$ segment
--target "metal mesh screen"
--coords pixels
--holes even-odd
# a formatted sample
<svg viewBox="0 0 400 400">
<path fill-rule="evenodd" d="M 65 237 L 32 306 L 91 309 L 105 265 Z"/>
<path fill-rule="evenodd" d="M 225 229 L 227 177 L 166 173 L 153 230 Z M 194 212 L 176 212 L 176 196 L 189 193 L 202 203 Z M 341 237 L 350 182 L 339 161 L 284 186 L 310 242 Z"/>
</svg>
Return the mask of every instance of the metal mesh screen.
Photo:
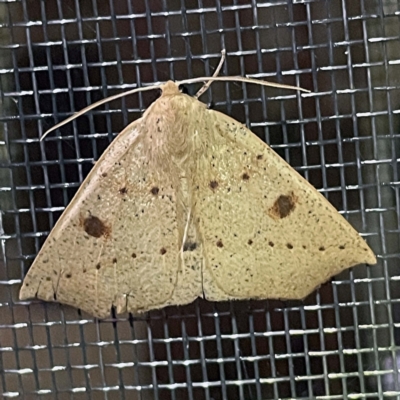
<svg viewBox="0 0 400 400">
<path fill-rule="evenodd" d="M 1 398 L 48 399 L 233 399 L 313 398 L 326 399 L 400 397 L 397 356 L 400 290 L 399 239 L 399 190 L 400 14 L 399 3 L 393 0 L 262 1 L 250 0 L 118 0 L 0 0 L 0 289 L 0 394 Z M 22 302 L 17 299 L 21 281 L 49 231 L 107 145 L 126 124 L 138 117 L 159 94 L 140 94 L 98 109 L 39 142 L 39 137 L 56 122 L 100 98 L 138 85 L 212 74 L 224 47 L 228 52 L 222 75 L 246 75 L 300 86 L 313 90 L 309 95 L 239 84 L 213 84 L 203 101 L 245 123 L 325 195 L 370 243 L 380 260 L 377 267 L 359 266 L 343 273 L 300 302 L 256 301 L 213 303 L 199 300 L 188 306 L 152 312 L 138 317 L 128 316 L 98 321 L 70 307 L 36 301 Z"/>
</svg>

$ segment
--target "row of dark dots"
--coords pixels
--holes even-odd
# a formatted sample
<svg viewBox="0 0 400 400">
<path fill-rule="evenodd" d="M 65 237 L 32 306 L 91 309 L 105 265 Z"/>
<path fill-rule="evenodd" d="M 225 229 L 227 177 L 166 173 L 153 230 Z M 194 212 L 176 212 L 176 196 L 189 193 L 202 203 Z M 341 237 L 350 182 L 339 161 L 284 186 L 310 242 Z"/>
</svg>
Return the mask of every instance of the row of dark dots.
<svg viewBox="0 0 400 400">
<path fill-rule="evenodd" d="M 221 239 L 216 242 L 217 247 L 221 248 L 224 247 L 222 240 Z M 294 247 L 291 243 L 287 243 L 286 245 L 288 249 L 293 249 Z M 274 242 L 270 241 L 269 240 L 268 244 L 270 247 L 274 247 L 275 246 Z M 321 252 L 326 250 L 324 246 L 320 246 L 318 250 L 321 251 Z M 249 244 L 247 245 L 251 245 L 253 244 L 253 240 L 249 239 L 247 243 Z M 342 250 L 345 249 L 345 245 L 341 245 L 337 247 Z M 304 244 L 302 249 L 306 249 L 307 248 Z"/>
<path fill-rule="evenodd" d="M 163 255 L 168 251 L 164 248 L 161 248 L 160 250 L 160 254 Z M 96 269 L 99 270 L 101 269 L 101 264 L 99 263 L 96 264 Z M 72 275 L 69 272 L 67 275 L 66 273 L 66 278 L 70 279 Z M 117 258 L 114 257 L 112 261 L 114 264 L 117 263 Z M 131 257 L 134 258 L 138 257 L 137 256 L 136 253 L 132 253 Z M 84 268 L 83 271 L 83 273 L 85 273 L 87 272 L 86 268 Z M 52 278 L 48 277 L 47 279 L 48 281 Z"/>
<path fill-rule="evenodd" d="M 216 243 L 217 247 L 221 248 L 224 247 L 222 240 L 218 240 Z M 160 250 L 160 254 L 162 255 L 166 254 L 167 250 L 165 248 L 161 248 Z M 294 248 L 292 244 L 291 243 L 287 243 L 287 245 L 286 245 L 288 249 L 292 249 Z M 268 242 L 268 243 L 270 247 L 274 247 L 275 244 L 271 241 Z M 101 264 L 99 262 L 96 266 L 97 271 L 101 268 Z M 321 246 L 320 248 L 319 246 L 319 251 L 325 251 L 325 247 Z M 340 244 L 339 249 L 343 250 L 346 246 Z M 249 238 L 248 245 L 252 245 L 253 241 Z M 136 258 L 137 257 L 136 253 L 132 253 L 132 258 Z M 117 263 L 117 259 L 113 257 L 113 263 Z M 66 278 L 71 278 L 71 274 L 66 274 Z M 302 245 L 303 249 L 307 249 L 305 245 Z M 48 277 L 47 279 L 48 281 L 52 278 Z M 86 272 L 86 269 L 84 269 L 83 272 Z M 366 250 L 368 249 L 363 249 Z"/>
<path fill-rule="evenodd" d="M 219 248 L 225 247 L 223 246 L 222 240 L 218 240 L 216 244 Z M 161 248 L 160 250 L 160 254 L 162 255 L 166 254 L 167 250 L 165 248 Z M 72 278 L 72 273 L 68 273 L 64 276 L 68 279 Z M 286 244 L 288 245 L 286 245 L 288 249 L 293 249 L 293 245 L 289 243 Z M 101 264 L 99 262 L 96 266 L 97 271 L 101 268 Z M 269 246 L 274 247 L 275 244 L 271 241 L 268 242 Z M 320 248 L 319 246 L 319 251 L 325 251 L 325 247 L 321 246 Z M 346 246 L 340 244 L 339 249 L 343 250 Z M 253 244 L 253 240 L 249 239 L 248 244 L 251 245 Z M 132 253 L 132 258 L 136 258 L 137 257 L 136 253 Z M 117 258 L 113 258 L 113 263 L 117 262 Z M 52 279 L 48 276 L 45 280 L 49 281 Z M 301 246 L 305 249 L 306 249 L 306 245 Z M 85 274 L 86 270 L 86 269 L 82 270 Z M 25 286 L 29 286 L 28 282 Z M 363 249 L 366 250 L 368 249 Z"/>
</svg>

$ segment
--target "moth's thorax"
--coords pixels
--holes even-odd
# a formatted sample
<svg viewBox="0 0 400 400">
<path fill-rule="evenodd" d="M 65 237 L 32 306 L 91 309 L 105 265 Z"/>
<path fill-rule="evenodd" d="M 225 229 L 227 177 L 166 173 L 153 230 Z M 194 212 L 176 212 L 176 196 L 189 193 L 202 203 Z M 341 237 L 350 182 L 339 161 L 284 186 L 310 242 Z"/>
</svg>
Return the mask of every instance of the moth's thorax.
<svg viewBox="0 0 400 400">
<path fill-rule="evenodd" d="M 172 82 L 168 82 L 163 88 L 163 94 L 149 109 L 144 116 L 145 124 L 148 128 L 146 139 L 155 158 L 162 160 L 168 159 L 173 162 L 181 165 L 190 159 L 190 156 L 195 153 L 199 143 L 198 137 L 199 131 L 206 121 L 205 114 L 206 110 L 206 106 L 194 98 L 180 92 L 176 84 Z"/>
</svg>

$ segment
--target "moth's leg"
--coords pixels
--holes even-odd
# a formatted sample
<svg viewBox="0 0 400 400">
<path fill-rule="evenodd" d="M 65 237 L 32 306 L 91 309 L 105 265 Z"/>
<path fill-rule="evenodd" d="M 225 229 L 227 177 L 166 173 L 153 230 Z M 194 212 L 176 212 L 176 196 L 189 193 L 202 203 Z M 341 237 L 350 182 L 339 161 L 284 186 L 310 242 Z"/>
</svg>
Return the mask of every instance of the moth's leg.
<svg viewBox="0 0 400 400">
<path fill-rule="evenodd" d="M 219 63 L 212 77 L 215 77 L 219 75 L 221 69 L 223 64 L 224 64 L 226 56 L 226 51 L 224 48 L 221 52 L 221 58 Z M 202 87 L 196 94 L 194 97 L 197 99 L 205 92 L 207 91 L 212 82 L 213 81 L 207 81 Z"/>
</svg>

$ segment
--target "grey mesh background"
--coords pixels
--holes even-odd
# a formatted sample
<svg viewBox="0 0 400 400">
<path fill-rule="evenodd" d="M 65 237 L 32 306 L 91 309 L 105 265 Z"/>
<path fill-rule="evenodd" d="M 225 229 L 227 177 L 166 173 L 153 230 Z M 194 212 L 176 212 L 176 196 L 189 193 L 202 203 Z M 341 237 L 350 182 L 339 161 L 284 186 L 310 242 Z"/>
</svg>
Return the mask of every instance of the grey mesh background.
<svg viewBox="0 0 400 400">
<path fill-rule="evenodd" d="M 0 262 L 0 394 L 1 398 L 48 399 L 265 399 L 281 398 L 356 399 L 400 398 L 398 349 L 400 312 L 399 199 L 400 6 L 396 1 L 349 0 L 305 1 L 207 0 L 0 0 Z M 189 306 L 164 309 L 136 317 L 129 315 L 99 321 L 71 307 L 37 301 L 18 301 L 20 283 L 50 230 L 101 153 L 124 126 L 135 119 L 157 98 L 158 92 L 135 95 L 96 110 L 38 142 L 43 132 L 75 111 L 103 97 L 141 85 L 212 74 L 225 47 L 228 56 L 221 75 L 244 75 L 296 85 L 312 90 L 310 95 L 235 83 L 213 85 L 201 100 L 247 125 L 323 193 L 366 239 L 379 257 L 377 267 L 358 266 L 334 278 L 303 301 L 247 301 L 227 303 L 211 303 L 199 300 Z M 186 89 L 193 95 L 200 85 L 189 85 Z"/>
</svg>

